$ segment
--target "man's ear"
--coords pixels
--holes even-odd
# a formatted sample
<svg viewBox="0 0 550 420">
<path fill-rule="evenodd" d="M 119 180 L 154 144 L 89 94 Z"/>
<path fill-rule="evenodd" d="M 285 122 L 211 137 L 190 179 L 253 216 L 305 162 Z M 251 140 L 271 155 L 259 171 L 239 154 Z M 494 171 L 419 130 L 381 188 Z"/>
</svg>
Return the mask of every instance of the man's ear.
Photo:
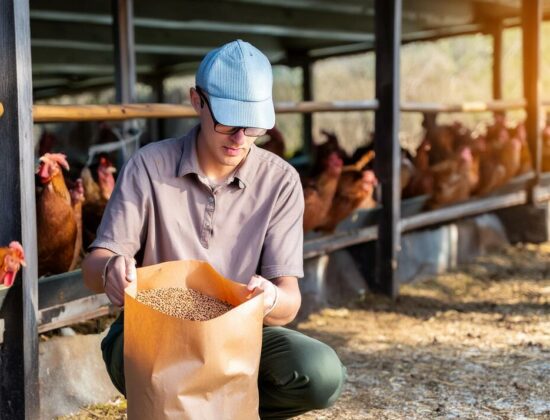
<svg viewBox="0 0 550 420">
<path fill-rule="evenodd" d="M 201 105 L 202 100 L 197 92 L 195 88 L 191 87 L 190 90 L 190 95 L 191 103 L 197 114 L 200 114 L 200 111 L 202 107 L 202 103 Z"/>
</svg>

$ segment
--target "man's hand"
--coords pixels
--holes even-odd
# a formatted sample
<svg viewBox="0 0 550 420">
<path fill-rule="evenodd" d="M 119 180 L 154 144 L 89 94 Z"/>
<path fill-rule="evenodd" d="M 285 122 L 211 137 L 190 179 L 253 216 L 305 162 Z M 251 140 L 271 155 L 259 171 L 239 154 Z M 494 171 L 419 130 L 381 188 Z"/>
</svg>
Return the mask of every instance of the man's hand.
<svg viewBox="0 0 550 420">
<path fill-rule="evenodd" d="M 257 288 L 263 290 L 264 300 L 264 316 L 268 314 L 274 307 L 276 303 L 278 294 L 277 286 L 270 281 L 266 279 L 259 275 L 254 275 L 251 279 L 247 285 L 248 290 L 252 291 Z"/>
<path fill-rule="evenodd" d="M 136 267 L 136 261 L 132 258 L 121 255 L 115 255 L 109 258 L 104 269 L 104 291 L 107 296 L 114 305 L 120 307 L 124 306 L 124 289 L 129 286 L 132 281 L 136 280 L 137 276 Z"/>
</svg>

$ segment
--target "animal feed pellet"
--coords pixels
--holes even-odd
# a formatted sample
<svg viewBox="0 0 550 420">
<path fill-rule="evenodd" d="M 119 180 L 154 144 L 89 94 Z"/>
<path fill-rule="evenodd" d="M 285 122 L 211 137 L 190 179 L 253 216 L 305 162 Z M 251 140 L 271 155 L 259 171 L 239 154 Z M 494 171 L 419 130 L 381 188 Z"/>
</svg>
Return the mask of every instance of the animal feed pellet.
<svg viewBox="0 0 550 420">
<path fill-rule="evenodd" d="M 206 295 L 193 289 L 188 289 L 171 287 L 167 288 L 150 289 L 138 292 L 136 296 L 137 301 L 141 302 L 165 314 L 176 317 L 196 321 L 204 321 L 212 319 L 222 315 L 231 309 L 232 305 L 215 298 Z"/>
</svg>

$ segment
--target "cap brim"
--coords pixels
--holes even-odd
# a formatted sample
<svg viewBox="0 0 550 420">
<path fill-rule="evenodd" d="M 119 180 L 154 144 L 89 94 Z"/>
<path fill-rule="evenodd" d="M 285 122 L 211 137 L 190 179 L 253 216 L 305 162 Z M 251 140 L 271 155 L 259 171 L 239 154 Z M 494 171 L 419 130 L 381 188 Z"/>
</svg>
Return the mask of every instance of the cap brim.
<svg viewBox="0 0 550 420">
<path fill-rule="evenodd" d="M 272 99 L 269 98 L 263 101 L 240 101 L 231 99 L 221 98 L 209 95 L 208 99 L 215 118 L 219 123 L 230 126 L 239 127 L 250 127 L 267 129 L 271 129 L 275 124 L 275 113 Z"/>
</svg>

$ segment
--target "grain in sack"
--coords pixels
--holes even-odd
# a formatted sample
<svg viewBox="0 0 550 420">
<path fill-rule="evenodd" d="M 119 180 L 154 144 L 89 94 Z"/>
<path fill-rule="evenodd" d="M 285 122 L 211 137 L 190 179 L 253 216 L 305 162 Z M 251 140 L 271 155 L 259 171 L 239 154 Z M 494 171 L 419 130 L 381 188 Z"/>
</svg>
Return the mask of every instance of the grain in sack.
<svg viewBox="0 0 550 420">
<path fill-rule="evenodd" d="M 251 295 L 246 286 L 223 277 L 206 262 L 193 261 L 175 261 L 139 268 L 137 280 L 125 289 L 124 346 L 124 362 L 129 420 L 142 419 L 258 419 L 259 400 L 257 383 L 262 337 L 263 315 L 263 295 L 259 291 Z"/>
</svg>

